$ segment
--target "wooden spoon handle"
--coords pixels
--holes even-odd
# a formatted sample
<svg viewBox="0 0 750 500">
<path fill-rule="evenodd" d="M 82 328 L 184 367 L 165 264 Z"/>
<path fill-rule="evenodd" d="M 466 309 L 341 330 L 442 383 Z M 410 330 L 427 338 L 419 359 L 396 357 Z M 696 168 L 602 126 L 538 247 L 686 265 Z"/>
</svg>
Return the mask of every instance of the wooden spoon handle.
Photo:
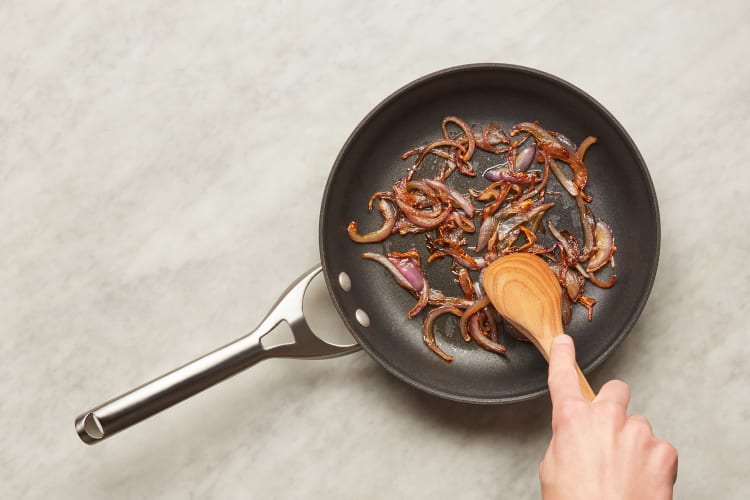
<svg viewBox="0 0 750 500">
<path fill-rule="evenodd" d="M 576 370 L 578 375 L 579 381 L 580 386 L 584 397 L 589 401 L 593 401 L 596 395 L 590 385 L 577 363 L 576 364 Z"/>
</svg>

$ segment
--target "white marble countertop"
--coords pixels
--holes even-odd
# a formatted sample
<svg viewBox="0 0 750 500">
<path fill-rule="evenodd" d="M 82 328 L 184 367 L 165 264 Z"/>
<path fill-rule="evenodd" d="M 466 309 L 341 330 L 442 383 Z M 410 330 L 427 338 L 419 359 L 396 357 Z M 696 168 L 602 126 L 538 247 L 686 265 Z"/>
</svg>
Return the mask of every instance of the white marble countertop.
<svg viewBox="0 0 750 500">
<path fill-rule="evenodd" d="M 81 411 L 248 332 L 291 280 L 317 261 L 317 216 L 328 169 L 352 128 L 383 97 L 416 77 L 447 66 L 482 61 L 519 63 L 556 74 L 594 95 L 628 128 L 649 166 L 658 193 L 662 220 L 662 259 L 651 299 L 638 324 L 621 348 L 592 377 L 594 387 L 615 376 L 632 384 L 632 410 L 649 416 L 656 430 L 681 451 L 677 499 L 746 499 L 750 430 L 750 353 L 747 324 L 750 272 L 746 263 L 750 241 L 745 206 L 750 196 L 750 63 L 750 8 L 746 2 L 547 2 L 532 5 L 477 2 L 471 9 L 454 2 L 128 2 L 0 2 L 0 325 L 3 337 L 0 366 L 0 498 L 509 498 L 538 499 L 537 467 L 550 436 L 548 399 L 501 408 L 459 405 L 424 395 L 391 377 L 364 353 L 327 361 L 268 361 L 95 447 L 83 446 L 73 430 L 73 418 Z"/>
</svg>

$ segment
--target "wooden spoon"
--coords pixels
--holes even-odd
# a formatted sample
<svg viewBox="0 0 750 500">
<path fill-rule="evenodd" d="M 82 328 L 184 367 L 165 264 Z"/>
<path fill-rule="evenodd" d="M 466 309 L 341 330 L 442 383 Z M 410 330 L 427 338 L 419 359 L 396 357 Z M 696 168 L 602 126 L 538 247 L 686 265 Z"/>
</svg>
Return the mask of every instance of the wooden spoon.
<svg viewBox="0 0 750 500">
<path fill-rule="evenodd" d="M 534 255 L 525 253 L 517 253 L 501 257 L 488 266 L 484 273 L 483 282 L 484 288 L 490 300 L 500 314 L 526 336 L 549 362 L 551 343 L 555 336 L 564 332 L 561 317 L 561 286 L 551 270 L 542 259 Z M 596 396 L 577 363 L 576 368 L 583 394 L 590 402 Z"/>
</svg>

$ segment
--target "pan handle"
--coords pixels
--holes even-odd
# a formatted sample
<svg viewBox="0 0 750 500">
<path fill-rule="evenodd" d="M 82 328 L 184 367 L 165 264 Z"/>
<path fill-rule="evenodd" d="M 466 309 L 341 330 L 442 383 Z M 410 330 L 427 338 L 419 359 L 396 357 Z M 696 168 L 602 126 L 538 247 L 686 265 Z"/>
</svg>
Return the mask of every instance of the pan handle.
<svg viewBox="0 0 750 500">
<path fill-rule="evenodd" d="M 304 293 L 311 282 L 323 269 L 318 265 L 300 277 L 282 294 L 265 318 L 254 331 L 241 338 L 82 414 L 75 419 L 75 427 L 79 437 L 84 443 L 95 444 L 234 375 L 267 358 L 281 357 L 311 359 L 325 359 L 344 355 L 360 350 L 359 344 L 335 345 L 321 339 L 314 334 L 304 316 L 303 307 Z M 261 338 L 282 322 L 287 322 L 294 336 L 293 342 L 265 348 L 261 343 Z"/>
</svg>

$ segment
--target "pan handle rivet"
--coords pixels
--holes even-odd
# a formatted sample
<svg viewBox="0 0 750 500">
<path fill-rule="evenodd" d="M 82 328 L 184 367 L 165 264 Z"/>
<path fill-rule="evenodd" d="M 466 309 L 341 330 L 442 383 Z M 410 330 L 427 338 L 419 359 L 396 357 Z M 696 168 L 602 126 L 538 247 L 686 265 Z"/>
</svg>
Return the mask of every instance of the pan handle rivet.
<svg viewBox="0 0 750 500">
<path fill-rule="evenodd" d="M 346 272 L 341 272 L 338 277 L 338 281 L 340 286 L 344 291 L 349 292 L 351 289 L 351 280 L 349 276 Z"/>
<path fill-rule="evenodd" d="M 364 327 L 369 327 L 370 325 L 370 320 L 368 315 L 363 310 L 359 309 L 358 308 L 355 312 L 355 317 L 360 324 Z"/>
</svg>

